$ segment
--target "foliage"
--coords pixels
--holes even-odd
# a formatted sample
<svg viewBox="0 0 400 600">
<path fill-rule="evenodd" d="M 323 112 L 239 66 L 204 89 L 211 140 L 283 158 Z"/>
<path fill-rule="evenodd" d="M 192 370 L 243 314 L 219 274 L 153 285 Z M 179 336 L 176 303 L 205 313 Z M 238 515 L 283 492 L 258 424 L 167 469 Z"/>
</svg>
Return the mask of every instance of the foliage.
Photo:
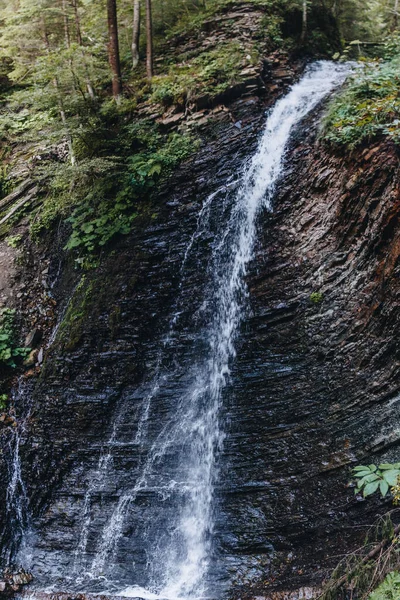
<svg viewBox="0 0 400 600">
<path fill-rule="evenodd" d="M 383 463 L 378 466 L 372 464 L 368 466 L 358 466 L 353 469 L 353 475 L 357 481 L 355 492 L 356 494 L 362 491 L 364 498 L 374 493 L 379 489 L 381 496 L 385 497 L 390 489 L 396 487 L 400 473 L 400 463 Z"/>
<path fill-rule="evenodd" d="M 323 136 L 326 141 L 338 144 L 344 144 L 350 147 L 355 147 L 363 141 L 370 139 L 378 135 L 385 134 L 398 142 L 400 135 L 400 78 L 399 74 L 400 58 L 396 57 L 388 61 L 379 61 L 366 65 L 355 74 L 346 89 L 334 99 L 330 107 L 323 126 Z"/>
<path fill-rule="evenodd" d="M 22 239 L 22 235 L 13 235 L 15 236 L 10 236 L 6 239 L 6 243 L 12 248 L 18 248 L 21 244 Z"/>
<path fill-rule="evenodd" d="M 204 95 L 212 99 L 224 93 L 230 86 L 240 82 L 240 73 L 245 67 L 257 64 L 266 48 L 282 48 L 290 38 L 294 49 L 300 42 L 302 0 L 152 0 L 156 49 L 156 75 L 151 84 L 143 77 L 145 36 L 142 26 L 141 43 L 141 61 L 137 69 L 131 71 L 132 0 L 118 0 L 118 23 L 125 97 L 116 102 L 110 99 L 110 74 L 107 51 L 108 35 L 105 2 L 99 3 L 94 0 L 67 0 L 55 3 L 50 0 L 0 1 L 0 141 L 3 145 L 2 157 L 24 144 L 24 160 L 40 189 L 40 203 L 33 204 L 31 232 L 37 238 L 56 222 L 67 220 L 72 232 L 65 246 L 78 254 L 78 261 L 93 264 L 95 255 L 118 235 L 127 233 L 149 199 L 152 188 L 163 179 L 196 148 L 196 141 L 186 136 L 162 133 L 154 124 L 143 120 L 136 111 L 140 103 L 153 101 L 165 106 L 175 104 L 183 108 L 191 101 Z M 361 0 L 308 0 L 310 23 L 308 35 L 310 48 L 320 44 L 321 32 L 312 14 L 335 12 L 342 23 L 348 14 L 371 14 L 372 7 L 362 8 Z M 245 33 L 241 41 L 219 41 L 218 28 L 223 22 L 229 31 L 226 14 L 234 5 L 260 8 L 263 14 L 260 27 Z M 177 52 L 178 45 L 195 32 L 210 33 L 210 44 L 195 45 L 183 55 Z M 12 162 L 8 159 L 0 174 L 1 195 L 7 194 L 9 184 L 8 170 L 14 172 Z M 387 29 L 387 14 L 383 11 L 380 22 Z M 293 14 L 297 30 L 290 30 Z M 174 43 L 164 41 L 175 36 Z"/>
<path fill-rule="evenodd" d="M 73 232 L 66 245 L 66 249 L 83 249 L 85 253 L 91 254 L 108 243 L 116 234 L 125 235 L 129 233 L 133 220 L 137 217 L 137 213 L 132 211 L 132 202 L 128 195 L 121 193 L 116 197 L 115 202 L 108 201 L 105 197 L 100 200 L 91 191 L 84 199 L 84 200 L 73 212 L 67 221 L 71 224 Z"/>
<path fill-rule="evenodd" d="M 369 600 L 398 600 L 400 597 L 400 573 L 397 571 L 393 571 L 388 574 L 384 580 L 369 596 Z"/>
<path fill-rule="evenodd" d="M 217 96 L 222 93 L 230 86 L 239 80 L 240 69 L 252 62 L 257 60 L 257 56 L 246 58 L 246 52 L 235 42 L 221 45 L 207 52 L 204 52 L 190 61 L 171 66 L 167 75 L 155 77 L 152 83 L 153 90 L 152 99 L 167 106 L 172 104 L 183 105 L 188 101 L 202 94 L 208 94 L 213 97 Z"/>
<path fill-rule="evenodd" d="M 15 310 L 5 308 L 0 311 L 0 365 L 16 368 L 16 359 L 25 357 L 29 352 L 30 349 L 18 347 L 16 342 L 15 321 Z"/>
<path fill-rule="evenodd" d="M 119 149 L 121 155 L 101 158 L 85 158 L 75 166 L 60 164 L 45 165 L 36 173 L 41 182 L 46 181 L 47 194 L 43 201 L 43 205 L 31 228 L 33 234 L 37 237 L 57 219 L 66 218 L 72 229 L 72 233 L 66 245 L 66 249 L 77 250 L 82 254 L 93 254 L 108 244 L 115 236 L 129 233 L 132 223 L 138 215 L 138 207 L 148 196 L 151 190 L 161 178 L 166 178 L 180 162 L 186 159 L 197 146 L 197 140 L 188 135 L 173 134 L 167 135 L 160 133 L 157 127 L 149 122 L 141 123 L 136 122 L 124 126 L 115 138 L 106 142 L 108 150 Z M 86 260 L 80 256 L 77 262 L 88 264 Z M 101 152 L 101 145 L 96 151 Z"/>
<path fill-rule="evenodd" d="M 127 170 L 124 174 L 119 172 L 120 190 L 116 189 L 114 181 L 115 172 L 112 173 L 112 179 L 103 177 L 99 186 L 92 186 L 67 221 L 72 225 L 73 232 L 66 246 L 67 249 L 83 248 L 86 253 L 92 253 L 104 246 L 117 234 L 125 235 L 130 232 L 132 222 L 138 215 L 135 205 L 145 196 L 161 177 L 165 177 L 183 160 L 189 156 L 196 144 L 192 138 L 172 133 L 165 142 L 160 142 L 160 147 L 156 150 L 143 151 L 127 158 Z M 87 190 L 86 185 L 81 191 Z"/>
</svg>

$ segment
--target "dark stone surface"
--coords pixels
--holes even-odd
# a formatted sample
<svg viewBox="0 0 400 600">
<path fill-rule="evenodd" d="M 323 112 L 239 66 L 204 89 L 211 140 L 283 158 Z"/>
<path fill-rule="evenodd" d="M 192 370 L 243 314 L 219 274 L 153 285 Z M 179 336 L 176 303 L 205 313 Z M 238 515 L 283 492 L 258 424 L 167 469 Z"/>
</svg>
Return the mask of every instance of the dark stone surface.
<svg viewBox="0 0 400 600">
<path fill-rule="evenodd" d="M 217 494 L 214 570 L 215 579 L 229 577 L 232 593 L 264 593 L 272 579 L 277 585 L 294 586 L 318 580 L 337 557 L 356 544 L 364 525 L 385 509 L 385 502 L 359 501 L 346 486 L 351 463 L 398 458 L 399 348 L 399 174 L 397 150 L 386 141 L 351 156 L 336 155 L 315 142 L 315 125 L 312 120 L 303 126 L 290 152 L 290 168 L 276 197 L 274 213 L 264 213 L 260 219 L 257 251 L 248 276 L 249 306 L 238 343 L 231 384 L 225 391 L 223 418 L 227 434 Z M 138 408 L 156 369 L 159 348 L 178 298 L 179 268 L 205 197 L 238 173 L 246 158 L 253 153 L 264 119 L 265 101 L 249 96 L 230 105 L 231 118 L 209 127 L 203 148 L 191 163 L 182 167 L 154 200 L 154 209 L 96 270 L 88 275 L 67 302 L 78 280 L 66 266 L 56 291 L 60 304 L 68 307 L 56 339 L 48 351 L 21 449 L 23 473 L 28 489 L 36 536 L 32 568 L 38 582 L 65 585 L 65 573 L 72 573 L 74 554 L 80 531 L 84 495 L 104 445 L 111 435 L 114 418 L 121 411 L 120 438 L 129 442 L 136 425 Z M 131 445 L 114 450 L 114 474 L 93 500 L 93 523 L 89 534 L 88 553 L 93 554 L 100 527 L 106 523 L 117 500 L 137 473 L 139 458 Z M 191 358 L 189 326 L 196 314 L 205 282 L 206 244 L 190 262 L 181 292 L 185 302 L 174 344 L 176 355 Z M 135 535 L 135 525 L 146 513 L 161 510 L 158 498 L 140 496 L 128 516 L 114 570 L 121 581 L 127 580 L 134 559 L 139 566 L 146 559 Z M 178 379 L 160 397 L 148 432 L 151 440 L 183 384 Z M 165 368 L 174 367 L 168 350 L 164 358 Z M 323 294 L 318 304 L 310 299 L 312 293 Z"/>
</svg>

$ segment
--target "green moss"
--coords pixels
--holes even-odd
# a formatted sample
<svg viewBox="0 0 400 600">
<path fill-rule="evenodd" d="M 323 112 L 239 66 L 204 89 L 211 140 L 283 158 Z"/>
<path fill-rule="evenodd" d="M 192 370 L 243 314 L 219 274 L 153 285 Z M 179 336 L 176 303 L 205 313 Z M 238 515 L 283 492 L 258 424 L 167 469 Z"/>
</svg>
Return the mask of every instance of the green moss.
<svg viewBox="0 0 400 600">
<path fill-rule="evenodd" d="M 153 89 L 152 100 L 168 106 L 173 104 L 183 106 L 189 101 L 203 95 L 208 95 L 212 98 L 216 97 L 224 92 L 231 86 L 240 81 L 240 70 L 246 66 L 256 63 L 259 57 L 255 50 L 250 56 L 248 51 L 236 42 L 230 42 L 209 51 L 202 53 L 190 61 L 170 66 L 168 74 L 160 76 L 154 78 L 152 84 Z"/>
<path fill-rule="evenodd" d="M 7 238 L 6 239 L 6 243 L 12 248 L 17 248 L 21 245 L 22 239 L 22 235 L 14 235 Z"/>
<path fill-rule="evenodd" d="M 82 277 L 71 299 L 63 320 L 58 331 L 57 340 L 60 344 L 63 350 L 69 352 L 74 350 L 79 344 L 82 338 L 83 332 L 83 326 L 86 321 L 93 298 L 93 283 L 87 281 L 86 275 Z"/>
<path fill-rule="evenodd" d="M 121 309 L 119 306 L 115 306 L 110 312 L 109 317 L 109 322 L 108 320 L 110 330 L 111 338 L 111 339 L 115 339 L 117 333 L 121 322 Z"/>
<path fill-rule="evenodd" d="M 310 301 L 314 304 L 318 304 L 322 302 L 323 298 L 323 294 L 319 292 L 313 292 L 310 296 Z"/>
</svg>

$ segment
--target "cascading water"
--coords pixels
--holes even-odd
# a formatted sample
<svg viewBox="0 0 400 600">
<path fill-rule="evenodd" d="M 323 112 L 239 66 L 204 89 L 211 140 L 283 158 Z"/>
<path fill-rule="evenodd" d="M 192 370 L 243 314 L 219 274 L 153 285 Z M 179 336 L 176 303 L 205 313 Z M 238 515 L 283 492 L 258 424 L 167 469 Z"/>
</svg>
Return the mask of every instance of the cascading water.
<svg viewBox="0 0 400 600">
<path fill-rule="evenodd" d="M 212 553 L 213 511 L 213 491 L 218 471 L 217 458 L 222 446 L 224 435 L 219 419 L 222 392 L 229 380 L 230 362 L 235 355 L 235 339 L 243 316 L 246 293 L 245 277 L 247 266 L 253 255 L 257 216 L 262 209 L 271 210 L 271 201 L 277 181 L 281 178 L 285 152 L 292 130 L 346 75 L 347 68 L 322 61 L 311 67 L 302 79 L 272 110 L 256 153 L 244 170 L 241 179 L 232 192 L 227 192 L 221 206 L 212 206 L 216 202 L 222 202 L 219 194 L 211 195 L 204 205 L 198 220 L 198 226 L 185 255 L 186 262 L 198 238 L 211 238 L 212 247 L 208 268 L 208 280 L 204 294 L 200 327 L 193 335 L 193 346 L 198 348 L 192 356 L 184 394 L 177 400 L 175 410 L 166 420 L 161 430 L 151 442 L 144 440 L 143 431 L 154 401 L 163 385 L 178 375 L 179 368 L 161 378 L 159 367 L 154 385 L 143 403 L 143 413 L 135 439 L 139 446 L 143 442 L 140 474 L 133 486 L 122 494 L 99 539 L 97 552 L 90 569 L 93 577 L 106 571 L 106 564 L 113 558 L 120 539 L 125 518 L 140 495 L 155 493 L 161 496 L 165 506 L 173 506 L 167 517 L 161 515 L 154 528 L 148 525 L 142 532 L 147 551 L 148 586 L 152 593 L 166 598 L 199 597 L 207 593 L 206 578 Z M 213 210 L 219 211 L 221 225 L 217 232 L 210 227 L 210 217 Z M 172 319 L 167 344 L 173 344 L 174 330 L 179 320 L 179 312 Z M 124 591 L 124 595 L 143 596 L 147 592 L 135 586 Z"/>
<path fill-rule="evenodd" d="M 156 361 L 155 374 L 147 389 L 136 391 L 134 398 L 125 398 L 118 411 L 111 436 L 93 472 L 82 505 L 79 537 L 74 557 L 74 577 L 81 589 L 99 591 L 94 582 L 100 581 L 104 591 L 135 597 L 158 598 L 196 598 L 211 595 L 209 575 L 213 560 L 214 490 L 218 475 L 218 460 L 224 440 L 224 429 L 220 416 L 224 390 L 229 382 L 230 366 L 235 356 L 235 341 L 245 313 L 246 288 L 245 276 L 254 251 L 258 216 L 263 210 L 269 210 L 277 182 L 282 177 L 284 156 L 294 127 L 347 76 L 348 67 L 321 61 L 310 67 L 301 80 L 278 102 L 269 115 L 257 151 L 238 178 L 206 199 L 198 218 L 197 228 L 187 247 L 181 269 L 181 282 L 176 306 Z M 124 479 L 116 502 L 99 533 L 94 524 L 98 515 L 92 508 L 92 499 L 100 496 L 112 477 L 113 453 L 122 448 L 131 453 L 136 462 L 128 480 Z M 119 549 L 128 534 L 140 541 L 139 564 L 133 556 L 129 580 L 123 578 L 125 590 L 115 575 Z M 192 312 L 185 304 L 185 281 L 196 274 L 201 267 L 201 300 Z M 126 439 L 130 421 L 123 411 L 137 406 L 137 397 L 141 398 L 141 415 L 135 415 L 137 427 Z M 97 536 L 95 556 L 87 552 L 88 538 Z M 201 247 L 209 265 L 199 267 L 196 252 Z M 131 527 L 123 529 L 128 521 Z"/>
</svg>

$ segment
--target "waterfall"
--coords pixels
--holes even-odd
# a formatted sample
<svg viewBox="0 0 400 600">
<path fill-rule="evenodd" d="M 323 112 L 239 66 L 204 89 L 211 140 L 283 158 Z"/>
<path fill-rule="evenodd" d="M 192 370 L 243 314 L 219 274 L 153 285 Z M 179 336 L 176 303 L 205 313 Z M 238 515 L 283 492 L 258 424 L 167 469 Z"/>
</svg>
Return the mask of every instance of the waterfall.
<svg viewBox="0 0 400 600">
<path fill-rule="evenodd" d="M 69 569 L 63 571 L 64 580 L 77 590 L 111 593 L 150 600 L 217 597 L 210 583 L 210 572 L 214 558 L 215 488 L 218 481 L 218 467 L 226 430 L 221 414 L 240 327 L 246 313 L 246 274 L 254 253 L 259 215 L 264 211 L 271 211 L 273 196 L 277 185 L 284 176 L 284 159 L 292 133 L 302 119 L 346 78 L 348 67 L 327 62 L 318 62 L 307 69 L 306 73 L 270 111 L 255 154 L 244 166 L 242 170 L 206 199 L 199 213 L 196 228 L 184 252 L 174 310 L 153 363 L 152 376 L 133 392 L 127 390 L 118 407 L 109 438 L 100 451 L 98 461 L 88 473 L 87 485 L 76 518 L 79 528 Z M 15 514 L 21 531 L 31 527 L 27 521 L 27 498 L 21 475 L 19 456 L 19 438 L 16 432 L 13 445 L 8 498 L 10 514 Z M 126 553 L 125 541 L 128 536 L 135 538 L 140 551 L 130 561 L 128 577 L 118 574 L 118 551 Z M 114 453 L 121 451 L 131 458 L 132 470 L 118 478 Z M 197 306 L 187 306 L 185 291 L 189 280 L 196 280 Z M 109 489 L 115 490 L 111 496 L 112 506 L 102 502 L 103 497 L 110 498 Z M 15 503 L 17 488 L 22 504 Z"/>
<path fill-rule="evenodd" d="M 142 413 L 134 440 L 141 459 L 139 475 L 131 488 L 122 493 L 111 515 L 99 536 L 97 551 L 89 570 L 93 578 L 107 574 L 108 565 L 112 562 L 121 539 L 125 520 L 139 498 L 152 494 L 159 498 L 161 509 L 152 523 L 146 522 L 141 531 L 147 554 L 147 590 L 135 585 L 118 593 L 128 596 L 172 598 L 202 597 L 207 594 L 207 576 L 212 556 L 214 486 L 218 476 L 218 458 L 224 441 L 224 429 L 219 417 L 223 392 L 229 381 L 231 361 L 235 358 L 235 341 L 244 315 L 247 292 L 245 276 L 254 251 L 258 216 L 262 210 L 271 210 L 273 196 L 277 183 L 283 175 L 284 157 L 292 131 L 299 122 L 346 77 L 349 68 L 327 62 L 319 62 L 310 67 L 302 78 L 271 110 L 256 152 L 234 184 L 226 188 L 223 194 L 215 193 L 206 200 L 199 216 L 196 230 L 185 253 L 184 264 L 189 261 L 199 239 L 208 240 L 210 250 L 201 309 L 193 321 L 197 324 L 192 331 L 190 357 L 168 373 L 162 370 L 162 347 L 154 380 L 143 402 Z M 154 438 L 146 438 L 147 424 L 154 401 L 178 376 L 185 381 L 183 390 Z M 179 325 L 179 309 L 171 320 L 169 333 L 163 345 L 173 347 L 175 331 Z M 138 514 L 138 519 L 146 520 L 146 514 Z M 114 428 L 114 444 L 118 435 Z M 136 577 L 133 566 L 132 581 Z M 86 529 L 88 515 L 86 502 Z"/>
</svg>

